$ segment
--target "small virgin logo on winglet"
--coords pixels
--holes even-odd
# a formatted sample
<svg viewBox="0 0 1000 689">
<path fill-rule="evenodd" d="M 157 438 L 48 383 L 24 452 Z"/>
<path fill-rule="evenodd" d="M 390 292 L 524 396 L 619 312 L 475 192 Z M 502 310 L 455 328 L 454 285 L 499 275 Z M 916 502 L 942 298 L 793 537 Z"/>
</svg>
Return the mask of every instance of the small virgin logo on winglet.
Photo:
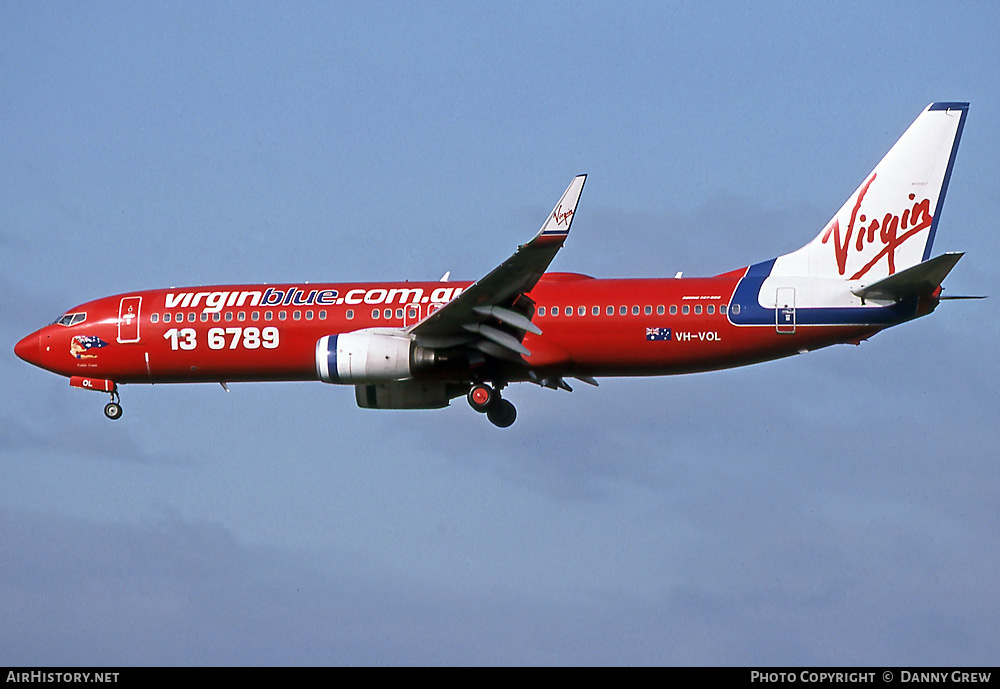
<svg viewBox="0 0 1000 689">
<path fill-rule="evenodd" d="M 555 221 L 557 226 L 562 224 L 569 225 L 574 212 L 573 208 L 562 212 L 562 207 L 560 203 L 554 211 L 552 216 Z"/>
</svg>

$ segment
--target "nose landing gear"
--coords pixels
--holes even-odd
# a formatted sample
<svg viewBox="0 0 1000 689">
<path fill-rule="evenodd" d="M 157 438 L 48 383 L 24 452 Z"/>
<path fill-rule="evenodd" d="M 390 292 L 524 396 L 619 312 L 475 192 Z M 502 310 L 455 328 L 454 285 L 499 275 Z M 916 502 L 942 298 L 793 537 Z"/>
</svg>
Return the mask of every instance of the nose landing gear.
<svg viewBox="0 0 1000 689">
<path fill-rule="evenodd" d="M 111 400 L 104 408 L 104 412 L 107 418 L 113 420 L 119 419 L 123 415 L 123 410 L 120 404 L 120 399 L 116 388 L 116 390 L 111 393 Z"/>
<path fill-rule="evenodd" d="M 494 425 L 501 428 L 506 428 L 513 424 L 516 419 L 516 409 L 511 402 L 500 397 L 500 386 L 495 387 L 485 384 L 475 384 L 470 389 L 467 396 L 470 405 L 475 411 L 486 414 L 489 421 Z"/>
<path fill-rule="evenodd" d="M 104 411 L 106 417 L 112 420 L 116 420 L 120 418 L 123 412 L 120 402 L 118 391 L 118 386 L 114 381 L 106 379 L 92 378 L 80 376 L 72 376 L 70 379 L 70 386 L 86 390 L 109 393 L 111 397 L 111 401 L 105 406 Z"/>
</svg>

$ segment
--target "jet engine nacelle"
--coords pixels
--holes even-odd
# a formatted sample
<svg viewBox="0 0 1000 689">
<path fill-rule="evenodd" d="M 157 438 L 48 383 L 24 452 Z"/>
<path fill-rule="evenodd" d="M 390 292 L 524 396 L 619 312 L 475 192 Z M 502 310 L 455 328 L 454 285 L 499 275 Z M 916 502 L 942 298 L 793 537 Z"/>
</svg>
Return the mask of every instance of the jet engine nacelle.
<svg viewBox="0 0 1000 689">
<path fill-rule="evenodd" d="M 404 380 L 412 377 L 415 371 L 432 366 L 435 360 L 434 351 L 416 345 L 410 338 L 398 330 L 373 328 L 343 334 L 324 336 L 316 344 L 316 367 L 319 380 L 330 383 L 372 383 Z"/>
</svg>

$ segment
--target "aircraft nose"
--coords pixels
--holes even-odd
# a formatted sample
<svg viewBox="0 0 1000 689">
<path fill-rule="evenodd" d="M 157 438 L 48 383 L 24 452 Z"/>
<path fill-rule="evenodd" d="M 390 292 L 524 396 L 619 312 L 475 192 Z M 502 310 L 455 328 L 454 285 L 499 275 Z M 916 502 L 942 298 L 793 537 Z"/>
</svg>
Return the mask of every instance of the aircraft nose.
<svg viewBox="0 0 1000 689">
<path fill-rule="evenodd" d="M 19 341 L 15 346 L 14 350 L 16 355 L 23 360 L 34 365 L 38 365 L 40 350 L 40 338 L 37 331 Z"/>
</svg>

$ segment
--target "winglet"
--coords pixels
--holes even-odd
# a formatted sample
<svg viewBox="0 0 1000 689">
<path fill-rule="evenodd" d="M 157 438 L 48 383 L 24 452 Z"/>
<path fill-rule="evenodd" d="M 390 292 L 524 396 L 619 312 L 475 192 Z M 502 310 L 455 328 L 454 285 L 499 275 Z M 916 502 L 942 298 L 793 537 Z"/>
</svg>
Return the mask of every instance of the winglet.
<svg viewBox="0 0 1000 689">
<path fill-rule="evenodd" d="M 583 174 L 574 178 L 539 231 L 538 236 L 564 236 L 568 235 L 578 202 L 580 198 L 587 175 Z"/>
</svg>

